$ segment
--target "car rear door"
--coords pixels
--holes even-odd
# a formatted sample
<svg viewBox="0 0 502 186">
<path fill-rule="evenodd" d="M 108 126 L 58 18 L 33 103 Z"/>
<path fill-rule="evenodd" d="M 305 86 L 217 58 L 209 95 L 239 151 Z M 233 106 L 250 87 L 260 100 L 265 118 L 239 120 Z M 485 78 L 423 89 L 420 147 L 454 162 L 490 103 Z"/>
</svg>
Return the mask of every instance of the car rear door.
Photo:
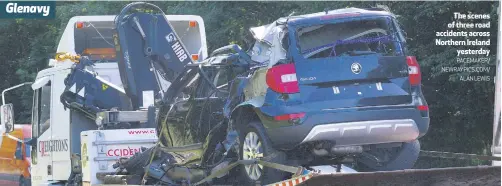
<svg viewBox="0 0 502 186">
<path fill-rule="evenodd" d="M 203 68 L 204 72 L 207 74 L 208 80 L 199 77 L 199 83 L 194 95 L 194 101 L 186 118 L 190 118 L 187 123 L 197 130 L 198 142 L 204 142 L 208 134 L 219 122 L 223 120 L 223 108 L 228 96 L 228 69 L 224 66 L 208 66 Z"/>
</svg>

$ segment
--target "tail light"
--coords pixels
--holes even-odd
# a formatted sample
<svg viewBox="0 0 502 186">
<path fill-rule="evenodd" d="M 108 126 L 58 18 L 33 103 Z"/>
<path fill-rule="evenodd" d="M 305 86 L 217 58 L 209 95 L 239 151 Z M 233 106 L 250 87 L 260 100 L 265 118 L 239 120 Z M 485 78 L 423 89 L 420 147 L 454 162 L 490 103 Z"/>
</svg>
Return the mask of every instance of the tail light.
<svg viewBox="0 0 502 186">
<path fill-rule="evenodd" d="M 410 84 L 414 86 L 416 85 L 420 85 L 421 81 L 421 75 L 420 68 L 415 56 L 407 56 L 406 58 L 407 60 L 409 76 L 409 80 Z"/>
<path fill-rule="evenodd" d="M 420 115 L 423 117 L 428 117 L 429 115 L 429 107 L 426 105 L 419 105 L 417 106 L 417 110 L 421 111 L 420 112 Z"/>
<path fill-rule="evenodd" d="M 428 111 L 429 109 L 427 105 L 420 105 L 416 107 L 418 108 L 417 109 L 421 111 Z"/>
<path fill-rule="evenodd" d="M 268 70 L 266 76 L 266 82 L 270 89 L 271 89 L 276 92 L 281 93 L 298 93 L 299 91 L 299 87 L 298 82 L 296 76 L 296 72 L 294 64 L 290 63 L 292 64 L 284 64 L 275 66 L 269 69 Z"/>
<path fill-rule="evenodd" d="M 273 118 L 278 121 L 290 120 L 303 118 L 305 115 L 305 113 L 296 113 L 292 114 L 288 114 L 276 116 Z"/>
</svg>

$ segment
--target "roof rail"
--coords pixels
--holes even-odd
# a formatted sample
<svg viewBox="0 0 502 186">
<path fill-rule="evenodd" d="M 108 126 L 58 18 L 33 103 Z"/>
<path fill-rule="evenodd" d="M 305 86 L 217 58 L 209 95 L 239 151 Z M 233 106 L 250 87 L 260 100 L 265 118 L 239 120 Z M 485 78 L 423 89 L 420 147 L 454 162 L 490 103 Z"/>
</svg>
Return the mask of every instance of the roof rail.
<svg viewBox="0 0 502 186">
<path fill-rule="evenodd" d="M 388 6 L 384 5 L 376 5 L 376 7 L 364 8 L 363 9 L 371 11 L 384 11 L 391 12 Z"/>
<path fill-rule="evenodd" d="M 372 7 L 370 8 L 361 8 L 365 10 L 376 11 L 384 11 L 386 10 L 382 8 Z"/>
</svg>

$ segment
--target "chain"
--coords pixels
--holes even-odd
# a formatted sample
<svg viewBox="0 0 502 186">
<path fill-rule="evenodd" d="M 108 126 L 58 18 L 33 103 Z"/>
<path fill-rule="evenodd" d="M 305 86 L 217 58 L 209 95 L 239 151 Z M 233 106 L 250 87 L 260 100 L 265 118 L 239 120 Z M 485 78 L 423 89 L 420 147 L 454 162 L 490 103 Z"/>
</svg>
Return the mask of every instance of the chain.
<svg viewBox="0 0 502 186">
<path fill-rule="evenodd" d="M 69 53 L 65 52 L 59 52 L 61 53 L 57 53 L 55 57 L 55 60 L 61 62 L 65 60 L 69 60 L 73 62 L 78 63 L 81 57 L 80 55 L 73 55 Z"/>
</svg>

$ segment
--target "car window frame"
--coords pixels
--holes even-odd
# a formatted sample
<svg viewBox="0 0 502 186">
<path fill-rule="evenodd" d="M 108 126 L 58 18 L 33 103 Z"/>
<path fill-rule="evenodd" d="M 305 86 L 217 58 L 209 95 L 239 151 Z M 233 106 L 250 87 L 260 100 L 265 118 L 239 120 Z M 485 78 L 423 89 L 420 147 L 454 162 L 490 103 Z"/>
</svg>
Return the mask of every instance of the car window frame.
<svg viewBox="0 0 502 186">
<path fill-rule="evenodd" d="M 295 24 L 294 26 L 289 26 L 288 31 L 289 31 L 290 43 L 289 52 L 296 58 L 298 58 L 304 60 L 312 60 L 312 59 L 304 57 L 304 56 L 301 52 L 302 50 L 300 46 L 300 36 L 298 33 L 300 29 L 308 27 L 312 27 L 321 25 L 326 24 L 337 24 L 346 22 L 350 22 L 355 20 L 357 21 L 381 19 L 387 19 L 389 18 L 393 20 L 396 18 L 390 15 L 378 15 L 376 16 L 363 16 L 356 19 L 352 18 L 343 18 L 326 22 L 315 22 L 299 24 Z M 390 25 L 387 25 L 391 27 L 388 29 L 394 29 L 394 24 Z M 328 57 L 331 58 L 335 58 L 340 56 L 335 56 L 333 57 Z M 392 20 L 391 23 L 395 23 Z"/>
<path fill-rule="evenodd" d="M 224 90 L 219 92 L 228 92 L 229 89 L 230 91 L 229 84 L 229 77 L 230 79 L 229 71 L 228 67 L 224 65 L 216 65 L 214 66 L 210 66 L 204 67 L 206 72 L 207 74 L 208 72 L 208 79 L 212 82 L 209 82 L 203 78 L 198 79 L 197 81 L 201 81 L 197 86 L 195 93 L 193 97 L 196 98 L 203 99 L 201 98 L 213 97 L 214 94 L 212 87 L 209 83 L 213 84 L 216 87 L 220 90 Z M 220 81 L 215 79 L 217 78 L 226 78 L 225 83 L 224 83 L 220 85 L 217 83 Z M 209 95 L 209 93 L 212 93 L 213 95 Z M 209 70 L 206 69 L 211 69 L 209 73 Z"/>
</svg>

